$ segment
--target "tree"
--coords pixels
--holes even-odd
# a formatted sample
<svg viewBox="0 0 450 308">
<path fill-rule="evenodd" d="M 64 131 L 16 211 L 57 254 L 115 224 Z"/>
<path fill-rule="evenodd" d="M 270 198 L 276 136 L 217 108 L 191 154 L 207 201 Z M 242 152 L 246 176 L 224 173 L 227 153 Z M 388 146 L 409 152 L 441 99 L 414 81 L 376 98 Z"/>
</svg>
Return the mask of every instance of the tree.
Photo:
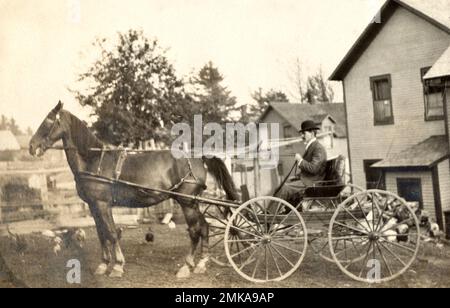
<svg viewBox="0 0 450 308">
<path fill-rule="evenodd" d="M 5 117 L 7 116 L 1 115 L 0 126 L 0 130 L 8 130 L 12 132 L 15 136 L 19 136 L 24 134 L 23 133 L 20 128 L 17 124 L 14 118 L 7 119 L 9 118 Z"/>
<path fill-rule="evenodd" d="M 217 67 L 216 68 L 211 61 L 203 66 L 198 73 L 198 75 L 190 79 L 190 83 L 193 88 L 190 93 L 195 103 L 194 104 L 193 113 L 202 114 L 204 123 L 210 122 L 222 124 L 231 121 L 231 112 L 235 109 L 236 103 L 236 99 L 226 87 L 222 85 L 224 78 L 219 71 Z"/>
<path fill-rule="evenodd" d="M 307 88 L 305 96 L 306 102 L 310 104 L 323 103 L 332 103 L 334 98 L 334 92 L 331 86 L 328 82 L 324 77 L 321 69 L 314 75 L 307 78 Z"/>
<path fill-rule="evenodd" d="M 105 47 L 106 39 L 98 40 L 93 44 L 101 53 L 101 57 L 84 73 L 80 75 L 79 81 L 93 85 L 83 91 L 73 91 L 79 103 L 84 106 L 89 106 L 93 108 L 93 113 L 96 117 L 93 127 L 101 139 L 116 145 L 121 144 L 138 146 L 141 142 L 153 139 L 157 141 L 167 141 L 170 135 L 169 127 L 178 122 L 184 121 L 188 114 L 190 99 L 185 95 L 183 81 L 177 77 L 174 69 L 166 56 L 166 50 L 162 50 L 157 39 L 148 40 L 141 31 L 131 30 L 125 33 L 118 33 L 118 44 L 110 49 Z"/>
<path fill-rule="evenodd" d="M 242 113 L 242 117 L 240 121 L 246 123 L 254 122 L 258 120 L 258 119 L 267 108 L 269 105 L 269 103 L 276 102 L 284 102 L 286 103 L 290 101 L 287 96 L 284 92 L 277 90 L 271 89 L 265 93 L 263 91 L 260 87 L 259 89 L 251 94 L 252 97 L 255 102 L 254 104 L 250 104 L 246 106 Z"/>
<path fill-rule="evenodd" d="M 291 96 L 295 99 L 295 101 L 302 103 L 306 101 L 306 94 L 304 82 L 303 77 L 303 66 L 301 60 L 298 58 L 296 58 L 291 70 L 288 74 L 291 81 L 292 89 L 292 91 L 289 91 Z"/>
</svg>

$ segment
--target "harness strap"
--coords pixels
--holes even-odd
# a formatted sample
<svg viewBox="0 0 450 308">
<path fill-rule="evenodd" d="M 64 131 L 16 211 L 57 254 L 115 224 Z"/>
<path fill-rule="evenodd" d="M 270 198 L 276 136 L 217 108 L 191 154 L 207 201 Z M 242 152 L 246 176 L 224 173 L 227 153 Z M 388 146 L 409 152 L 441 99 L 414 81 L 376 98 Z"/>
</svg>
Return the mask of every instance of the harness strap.
<svg viewBox="0 0 450 308">
<path fill-rule="evenodd" d="M 120 177 L 123 165 L 127 157 L 127 152 L 126 150 L 122 150 L 119 155 L 119 157 L 116 166 L 115 170 L 115 174 L 114 175 L 116 180 L 118 180 Z"/>
</svg>

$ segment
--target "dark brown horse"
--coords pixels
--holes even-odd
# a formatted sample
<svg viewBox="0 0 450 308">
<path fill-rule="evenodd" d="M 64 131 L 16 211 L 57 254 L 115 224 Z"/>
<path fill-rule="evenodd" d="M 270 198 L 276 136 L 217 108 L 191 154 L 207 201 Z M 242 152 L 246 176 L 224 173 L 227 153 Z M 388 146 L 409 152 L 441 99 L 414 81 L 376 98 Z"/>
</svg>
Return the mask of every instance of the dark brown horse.
<svg viewBox="0 0 450 308">
<path fill-rule="evenodd" d="M 134 207 L 138 208 L 152 206 L 171 197 L 163 194 L 144 194 L 140 190 L 123 187 L 119 194 L 113 193 L 110 185 L 92 180 L 86 180 L 81 174 L 87 173 L 97 174 L 107 178 L 115 178 L 147 187 L 168 190 L 190 195 L 199 195 L 204 192 L 207 172 L 213 175 L 217 182 L 225 191 L 229 200 L 238 200 L 238 195 L 230 175 L 224 163 L 219 158 L 211 158 L 175 159 L 170 151 L 147 152 L 129 156 L 124 160 L 118 159 L 122 152 L 118 151 L 103 152 L 91 150 L 95 148 L 102 148 L 103 144 L 88 128 L 84 123 L 67 111 L 63 110 L 61 101 L 47 116 L 30 142 L 30 154 L 41 156 L 58 141 L 62 140 L 69 165 L 74 175 L 79 196 L 89 205 L 91 213 L 95 221 L 99 239 L 102 249 L 102 262 L 98 267 L 96 273 L 102 275 L 108 273 L 113 277 L 121 277 L 124 271 L 125 259 L 120 248 L 118 233 L 113 219 L 112 206 Z M 190 267 L 195 267 L 194 272 L 199 273 L 205 272 L 208 259 L 208 224 L 200 211 L 196 201 L 176 197 L 175 199 L 181 206 L 186 220 L 191 241 L 191 248 L 186 258 L 186 263 L 179 272 L 179 277 L 190 275 Z M 201 239 L 201 259 L 195 266 L 194 255 Z"/>
</svg>

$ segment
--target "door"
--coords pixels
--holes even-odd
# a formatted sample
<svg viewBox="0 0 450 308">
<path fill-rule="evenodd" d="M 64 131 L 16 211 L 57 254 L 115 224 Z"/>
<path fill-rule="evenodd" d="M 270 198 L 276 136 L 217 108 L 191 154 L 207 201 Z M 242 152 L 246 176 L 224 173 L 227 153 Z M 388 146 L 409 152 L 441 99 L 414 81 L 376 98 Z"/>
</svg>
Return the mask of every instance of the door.
<svg viewBox="0 0 450 308">
<path fill-rule="evenodd" d="M 409 202 L 418 202 L 420 206 L 420 209 L 423 209 L 423 204 L 422 187 L 420 178 L 398 178 L 397 183 L 398 195 L 404 199 Z"/>
</svg>

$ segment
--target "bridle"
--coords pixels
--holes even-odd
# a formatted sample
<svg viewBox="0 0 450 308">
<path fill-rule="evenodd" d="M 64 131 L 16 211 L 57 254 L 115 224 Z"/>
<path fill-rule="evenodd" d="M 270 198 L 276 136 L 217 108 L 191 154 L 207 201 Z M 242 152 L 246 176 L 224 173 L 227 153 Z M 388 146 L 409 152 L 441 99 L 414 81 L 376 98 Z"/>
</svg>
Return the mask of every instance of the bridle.
<svg viewBox="0 0 450 308">
<path fill-rule="evenodd" d="M 57 124 L 60 124 L 60 117 L 59 110 L 56 114 L 55 120 L 48 119 L 44 120 L 52 124 L 48 134 L 47 135 L 44 139 L 45 150 L 50 150 L 48 149 L 55 150 L 66 150 L 75 149 L 75 147 L 55 146 L 46 146 L 53 143 L 52 142 L 50 139 L 51 134 L 52 135 L 55 130 L 57 126 Z"/>
</svg>

